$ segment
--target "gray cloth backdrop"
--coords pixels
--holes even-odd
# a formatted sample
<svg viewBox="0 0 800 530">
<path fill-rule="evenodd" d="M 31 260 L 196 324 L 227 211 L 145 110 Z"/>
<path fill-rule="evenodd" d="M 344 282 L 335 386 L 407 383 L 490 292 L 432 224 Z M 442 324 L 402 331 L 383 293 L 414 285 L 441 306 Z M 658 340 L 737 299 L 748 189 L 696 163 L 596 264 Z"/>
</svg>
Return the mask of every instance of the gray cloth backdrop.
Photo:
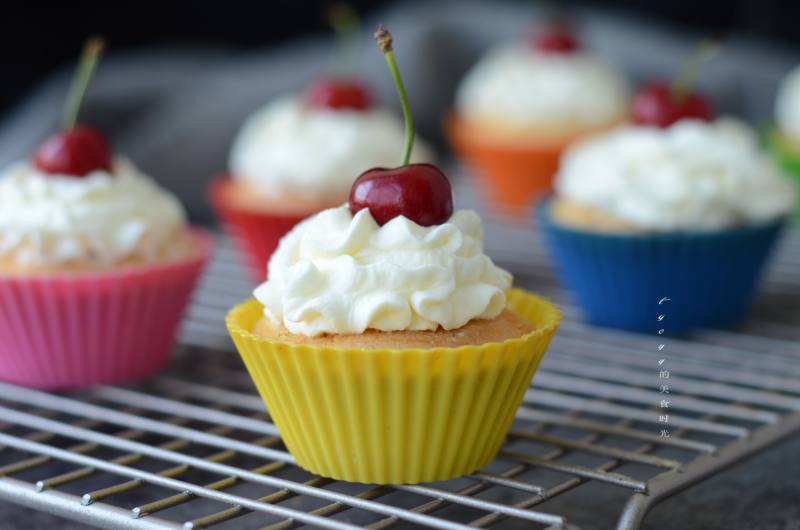
<svg viewBox="0 0 800 530">
<path fill-rule="evenodd" d="M 297 89 L 329 68 L 332 55 L 332 36 L 316 36 L 253 52 L 203 48 L 147 49 L 126 53 L 109 52 L 102 62 L 90 91 L 82 118 L 110 132 L 117 149 L 182 198 L 196 222 L 211 219 L 205 199 L 205 183 L 225 169 L 231 140 L 245 117 L 275 95 Z M 360 66 L 361 75 L 375 88 L 379 100 L 390 107 L 399 107 L 387 69 L 369 34 L 378 21 L 384 23 L 395 35 L 398 60 L 407 83 L 419 131 L 442 147 L 440 128 L 442 118 L 451 103 L 457 83 L 466 70 L 492 45 L 523 36 L 536 20 L 536 11 L 525 3 L 465 1 L 401 2 L 365 21 Z M 796 54 L 741 35 L 731 35 L 723 54 L 704 68 L 699 83 L 723 111 L 739 115 L 759 126 L 770 119 L 775 90 L 781 77 L 799 58 Z M 587 47 L 621 66 L 634 81 L 673 75 L 684 56 L 703 35 L 681 31 L 625 15 L 581 9 L 574 11 Z M 34 146 L 56 126 L 71 68 L 64 68 L 23 100 L 0 125 L 0 166 L 29 155 Z"/>
</svg>

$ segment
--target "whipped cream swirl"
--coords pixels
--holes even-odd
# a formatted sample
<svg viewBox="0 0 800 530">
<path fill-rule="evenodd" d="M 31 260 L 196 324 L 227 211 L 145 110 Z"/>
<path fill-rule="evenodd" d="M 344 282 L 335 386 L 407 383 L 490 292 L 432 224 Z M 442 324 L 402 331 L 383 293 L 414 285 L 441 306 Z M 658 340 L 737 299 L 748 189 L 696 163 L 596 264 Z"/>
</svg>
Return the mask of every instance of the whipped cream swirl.
<svg viewBox="0 0 800 530">
<path fill-rule="evenodd" d="M 800 66 L 797 66 L 787 74 L 780 84 L 776 98 L 774 111 L 776 122 L 780 130 L 796 139 L 800 139 Z"/>
<path fill-rule="evenodd" d="M 362 172 L 373 167 L 394 167 L 400 162 L 404 140 L 404 125 L 390 112 L 380 109 L 357 110 L 308 108 L 300 98 L 282 97 L 268 104 L 248 118 L 235 140 L 230 157 L 229 166 L 234 178 L 253 183 L 267 196 L 279 198 L 286 195 L 298 195 L 332 205 L 346 200 L 353 182 Z M 415 143 L 412 162 L 432 161 L 431 151 L 419 140 Z"/>
<path fill-rule="evenodd" d="M 581 52 L 570 54 L 550 54 L 539 52 L 524 44 L 494 49 L 475 65 L 462 82 L 457 93 L 457 108 L 468 118 L 493 121 L 500 120 L 509 127 L 522 128 L 555 124 L 567 124 L 577 126 L 599 126 L 609 124 L 625 116 L 629 101 L 629 93 L 626 81 L 616 69 L 598 59 Z"/>
<path fill-rule="evenodd" d="M 42 173 L 26 161 L 13 164 L 0 173 L 0 257 L 9 257 L 21 266 L 56 266 L 67 263 L 81 263 L 111 265 L 130 259 L 150 261 L 163 258 L 177 232 L 187 224 L 184 210 L 175 197 L 159 187 L 124 158 L 116 158 L 111 173 L 99 169 L 81 178 Z"/>
<path fill-rule="evenodd" d="M 292 333 L 313 336 L 325 333 L 356 334 L 372 329 L 384 331 L 453 329 L 461 327 L 473 319 L 492 319 L 501 313 L 506 303 L 505 290 L 511 287 L 511 275 L 493 264 L 482 248 L 483 233 L 480 219 L 474 211 L 459 210 L 443 225 L 423 227 L 404 217 L 397 217 L 380 227 L 366 208 L 352 216 L 347 205 L 326 210 L 300 223 L 284 237 L 269 262 L 269 279 L 255 290 L 254 295 L 264 306 L 264 314 L 274 323 L 281 323 Z"/>
<path fill-rule="evenodd" d="M 723 118 L 711 123 L 695 120 L 682 120 L 667 129 L 630 126 L 574 144 L 563 156 L 555 184 L 556 191 L 559 196 L 594 207 L 645 229 L 659 231 L 684 230 L 711 230 L 777 219 L 790 211 L 794 200 L 794 187 L 761 151 L 754 133 L 744 124 L 736 120 Z"/>
</svg>

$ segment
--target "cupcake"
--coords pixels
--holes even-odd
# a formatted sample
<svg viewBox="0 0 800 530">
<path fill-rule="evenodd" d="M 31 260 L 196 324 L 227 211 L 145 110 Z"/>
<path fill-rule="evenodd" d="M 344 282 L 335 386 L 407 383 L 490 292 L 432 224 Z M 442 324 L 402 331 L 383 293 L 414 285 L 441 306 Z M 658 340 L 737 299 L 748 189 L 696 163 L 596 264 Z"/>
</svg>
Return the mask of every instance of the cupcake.
<svg viewBox="0 0 800 530">
<path fill-rule="evenodd" d="M 780 85 L 776 99 L 774 111 L 775 125 L 767 134 L 767 146 L 774 159 L 783 167 L 787 174 L 797 182 L 800 182 L 800 67 L 795 67 L 785 78 Z M 800 218 L 800 202 L 794 216 Z"/>
<path fill-rule="evenodd" d="M 230 310 L 227 327 L 288 448 L 301 467 L 320 475 L 343 480 L 374 483 L 410 483 L 443 480 L 474 471 L 490 462 L 499 449 L 524 394 L 558 325 L 560 314 L 549 302 L 521 290 L 511 289 L 511 276 L 483 253 L 481 220 L 473 211 L 453 211 L 450 183 L 440 169 L 428 164 L 408 164 L 409 141 L 403 166 L 393 169 L 374 168 L 363 173 L 354 184 L 347 204 L 320 212 L 298 224 L 281 240 L 269 263 L 269 278 L 255 290 L 255 298 Z M 389 34 L 380 27 L 375 36 L 396 74 Z"/>
<path fill-rule="evenodd" d="M 142 173 L 126 158 L 112 155 L 108 140 L 95 128 L 74 123 L 81 90 L 72 100 L 63 130 L 46 140 L 31 159 L 15 163 L 0 172 L 0 379 L 18 384 L 51 389 L 74 388 L 100 383 L 114 383 L 150 375 L 166 364 L 177 326 L 213 243 L 207 234 L 188 226 L 183 208 L 175 198 Z M 75 86 L 85 86 L 101 46 L 97 41 L 90 41 Z"/>
<path fill-rule="evenodd" d="M 542 31 L 531 41 L 502 46 L 490 52 L 469 71 L 457 90 L 455 108 L 446 122 L 446 131 L 457 154 L 473 168 L 480 188 L 494 205 L 503 213 L 517 215 L 525 214 L 533 199 L 550 190 L 560 154 L 569 143 L 588 134 L 607 129 L 626 119 L 629 102 L 627 84 L 618 71 L 598 58 L 580 49 L 572 33 L 565 26 L 553 26 Z"/>
<path fill-rule="evenodd" d="M 668 127 L 630 126 L 575 144 L 564 154 L 555 184 L 555 195 L 539 205 L 538 220 L 550 243 L 557 271 L 580 303 L 587 319 L 595 324 L 645 332 L 681 333 L 696 327 L 732 326 L 744 316 L 753 296 L 760 273 L 795 198 L 791 185 L 760 150 L 755 135 L 746 125 L 729 118 L 710 122 L 683 118 Z M 658 302 L 666 297 L 670 300 L 668 316 L 657 319 L 663 312 Z"/>
<path fill-rule="evenodd" d="M 265 265 L 281 237 L 301 219 L 346 200 L 354 176 L 371 167 L 389 165 L 397 161 L 397 146 L 403 142 L 403 126 L 388 110 L 371 107 L 360 108 L 327 106 L 313 103 L 307 98 L 288 95 L 271 102 L 248 119 L 235 141 L 231 152 L 229 177 L 213 183 L 211 195 L 218 217 L 231 229 L 246 258 L 255 280 L 262 280 L 266 271 Z M 429 151 L 423 147 L 416 150 L 415 160 L 430 159 Z"/>
<path fill-rule="evenodd" d="M 238 241 L 256 282 L 264 279 L 268 260 L 281 237 L 303 218 L 346 201 L 354 177 L 370 167 L 391 165 L 397 162 L 397 146 L 403 143 L 403 125 L 389 110 L 375 106 L 370 90 L 350 74 L 319 78 L 311 83 L 303 94 L 284 95 L 268 103 L 246 120 L 231 149 L 228 177 L 214 181 L 211 191 L 211 201 L 219 217 Z M 423 145 L 417 147 L 413 159 L 417 161 L 432 160 L 431 151 Z"/>
</svg>

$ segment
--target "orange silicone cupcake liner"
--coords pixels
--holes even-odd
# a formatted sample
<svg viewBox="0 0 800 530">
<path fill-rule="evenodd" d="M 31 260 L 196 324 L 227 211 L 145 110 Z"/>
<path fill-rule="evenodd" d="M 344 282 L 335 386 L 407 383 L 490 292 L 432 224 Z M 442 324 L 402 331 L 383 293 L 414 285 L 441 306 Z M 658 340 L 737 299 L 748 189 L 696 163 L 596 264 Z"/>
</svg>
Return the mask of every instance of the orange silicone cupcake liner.
<svg viewBox="0 0 800 530">
<path fill-rule="evenodd" d="M 447 135 L 457 154 L 473 169 L 477 184 L 492 206 L 504 213 L 516 216 L 526 214 L 530 206 L 537 198 L 551 191 L 561 154 L 569 140 L 562 140 L 529 144 L 491 141 L 466 122 L 452 114 L 446 121 L 445 128 Z"/>
</svg>

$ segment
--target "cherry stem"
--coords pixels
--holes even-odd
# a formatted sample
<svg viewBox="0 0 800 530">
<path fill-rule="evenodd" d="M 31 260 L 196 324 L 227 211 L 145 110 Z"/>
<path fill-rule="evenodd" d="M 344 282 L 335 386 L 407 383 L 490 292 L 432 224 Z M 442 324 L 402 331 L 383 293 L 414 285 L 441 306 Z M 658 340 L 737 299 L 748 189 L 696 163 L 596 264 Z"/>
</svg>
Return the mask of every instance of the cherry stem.
<svg viewBox="0 0 800 530">
<path fill-rule="evenodd" d="M 672 83 L 670 92 L 673 98 L 677 101 L 681 101 L 690 95 L 697 79 L 701 65 L 715 57 L 719 52 L 722 46 L 721 38 L 712 37 L 701 41 L 684 61 L 680 69 L 678 74 Z"/>
<path fill-rule="evenodd" d="M 401 166 L 409 165 L 414 141 L 414 125 L 407 94 L 393 53 L 392 44 L 392 35 L 385 29 L 383 25 L 379 25 L 374 34 L 374 37 L 377 42 L 380 49 L 384 56 L 394 81 L 401 103 L 402 111 L 405 123 L 405 139 L 404 152 Z"/>
<path fill-rule="evenodd" d="M 344 77 L 351 75 L 356 69 L 358 45 L 358 38 L 360 26 L 358 14 L 348 3 L 337 3 L 332 6 L 328 13 L 328 22 L 335 32 L 335 69 L 338 75 Z"/>
<path fill-rule="evenodd" d="M 62 116 L 62 128 L 67 131 L 76 125 L 80 109 L 88 87 L 100 55 L 105 47 L 104 41 L 98 37 L 92 37 L 86 41 L 78 66 L 72 80 L 65 103 Z"/>
</svg>

